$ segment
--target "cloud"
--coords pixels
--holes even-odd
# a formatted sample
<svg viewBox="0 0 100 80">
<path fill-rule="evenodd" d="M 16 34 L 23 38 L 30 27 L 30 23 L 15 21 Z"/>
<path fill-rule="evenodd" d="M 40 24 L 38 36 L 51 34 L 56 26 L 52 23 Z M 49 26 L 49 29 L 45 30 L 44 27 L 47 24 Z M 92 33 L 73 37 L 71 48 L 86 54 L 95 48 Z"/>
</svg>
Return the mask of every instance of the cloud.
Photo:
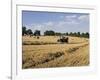
<svg viewBox="0 0 100 80">
<path fill-rule="evenodd" d="M 76 21 L 74 20 L 78 17 L 75 15 L 69 15 L 65 16 L 65 19 L 63 20 L 70 21 Z"/>
<path fill-rule="evenodd" d="M 71 32 L 69 31 L 73 32 L 77 31 L 75 32 L 80 31 L 88 31 L 89 24 L 88 20 L 89 22 L 89 16 L 87 15 L 79 15 L 81 16 L 73 15 L 68 15 L 66 16 L 60 16 L 60 20 L 58 21 L 51 21 L 40 23 L 31 23 L 33 24 L 26 26 L 31 29 L 32 29 L 33 33 L 35 30 L 41 30 L 41 34 L 43 35 L 43 33 L 47 30 L 54 30 L 56 32 Z"/>
<path fill-rule="evenodd" d="M 60 24 L 78 24 L 80 22 L 77 21 L 77 17 L 79 17 L 75 14 L 72 14 L 71 16 L 70 14 L 65 16 L 60 16 L 61 20 L 62 20 Z"/>
<path fill-rule="evenodd" d="M 60 19 L 62 19 L 66 16 L 62 16 L 61 14 Z"/>
<path fill-rule="evenodd" d="M 54 23 L 50 21 L 51 22 L 42 23 L 47 26 L 52 26 Z"/>
<path fill-rule="evenodd" d="M 61 19 L 66 19 L 64 20 L 68 19 L 69 20 L 77 18 L 77 15 L 73 14 L 75 15 L 72 15 L 60 16 Z"/>
<path fill-rule="evenodd" d="M 89 16 L 87 15 L 82 15 L 77 18 L 81 21 L 89 21 Z"/>
<path fill-rule="evenodd" d="M 75 15 L 68 15 L 64 17 L 67 19 L 72 19 L 78 17 Z"/>
</svg>

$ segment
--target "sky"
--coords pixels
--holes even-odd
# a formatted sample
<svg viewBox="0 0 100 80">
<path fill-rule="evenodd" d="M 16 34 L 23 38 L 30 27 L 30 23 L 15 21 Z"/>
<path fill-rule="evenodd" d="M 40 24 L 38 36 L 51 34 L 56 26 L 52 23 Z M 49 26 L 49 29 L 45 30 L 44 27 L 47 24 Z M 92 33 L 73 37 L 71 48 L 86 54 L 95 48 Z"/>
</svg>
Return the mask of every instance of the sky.
<svg viewBox="0 0 100 80">
<path fill-rule="evenodd" d="M 74 13 L 64 12 L 66 13 L 62 12 L 45 12 L 41 11 L 43 12 L 35 11 L 22 11 L 22 26 L 24 26 L 28 29 L 30 29 L 34 32 L 36 30 L 40 30 L 42 35 L 46 30 L 52 30 L 56 32 L 66 33 L 67 32 L 82 32 L 80 33 L 85 32 L 89 32 L 89 13 Z"/>
</svg>

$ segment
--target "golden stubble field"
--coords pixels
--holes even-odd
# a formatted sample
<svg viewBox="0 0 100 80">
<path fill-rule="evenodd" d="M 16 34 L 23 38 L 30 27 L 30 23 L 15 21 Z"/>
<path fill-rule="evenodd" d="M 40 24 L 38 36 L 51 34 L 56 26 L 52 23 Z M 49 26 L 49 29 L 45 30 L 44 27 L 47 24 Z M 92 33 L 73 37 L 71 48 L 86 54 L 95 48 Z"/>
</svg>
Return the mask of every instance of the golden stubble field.
<svg viewBox="0 0 100 80">
<path fill-rule="evenodd" d="M 85 38 L 73 37 L 69 37 L 69 41 L 68 45 L 67 43 L 60 43 L 56 41 L 59 39 L 59 36 L 40 36 L 39 39 L 38 39 L 33 36 L 31 37 L 27 36 L 23 36 L 22 43 L 22 67 L 23 69 L 38 68 L 44 68 L 61 67 L 65 67 L 82 66 L 88 66 L 89 64 L 89 39 Z"/>
</svg>

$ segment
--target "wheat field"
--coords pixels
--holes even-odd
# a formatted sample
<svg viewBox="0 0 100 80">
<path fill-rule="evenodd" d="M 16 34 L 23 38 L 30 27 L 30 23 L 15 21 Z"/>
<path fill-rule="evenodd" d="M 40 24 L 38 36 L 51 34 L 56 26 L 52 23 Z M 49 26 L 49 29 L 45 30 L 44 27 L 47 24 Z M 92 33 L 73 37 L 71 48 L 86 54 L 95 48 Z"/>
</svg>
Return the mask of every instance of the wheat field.
<svg viewBox="0 0 100 80">
<path fill-rule="evenodd" d="M 56 41 L 59 39 L 59 36 L 40 36 L 39 39 L 35 38 L 35 36 L 30 37 L 28 36 L 23 36 L 22 39 L 22 67 L 23 69 L 38 68 L 44 68 L 61 67 L 70 67 L 77 66 L 75 67 L 80 66 L 88 66 L 90 61 L 89 60 L 89 40 L 88 38 L 72 37 L 68 36 L 69 38 L 69 42 L 67 43 L 60 43 Z"/>
</svg>

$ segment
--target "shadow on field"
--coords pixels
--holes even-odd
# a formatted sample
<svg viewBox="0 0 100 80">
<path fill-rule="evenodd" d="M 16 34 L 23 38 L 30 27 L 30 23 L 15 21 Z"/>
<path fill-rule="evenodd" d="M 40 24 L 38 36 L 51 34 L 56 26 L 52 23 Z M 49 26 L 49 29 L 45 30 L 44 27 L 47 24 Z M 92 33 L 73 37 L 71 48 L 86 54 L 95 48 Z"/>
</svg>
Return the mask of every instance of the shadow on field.
<svg viewBox="0 0 100 80">
<path fill-rule="evenodd" d="M 23 60 L 23 68 L 27 68 L 34 67 L 37 65 L 46 63 L 47 62 L 51 61 L 62 56 L 63 55 L 65 54 L 62 52 L 57 52 L 55 53 L 48 53 L 47 57 L 46 55 L 45 58 L 41 60 L 36 62 L 37 61 L 34 61 L 32 57 L 27 58 L 29 59 Z"/>
</svg>

